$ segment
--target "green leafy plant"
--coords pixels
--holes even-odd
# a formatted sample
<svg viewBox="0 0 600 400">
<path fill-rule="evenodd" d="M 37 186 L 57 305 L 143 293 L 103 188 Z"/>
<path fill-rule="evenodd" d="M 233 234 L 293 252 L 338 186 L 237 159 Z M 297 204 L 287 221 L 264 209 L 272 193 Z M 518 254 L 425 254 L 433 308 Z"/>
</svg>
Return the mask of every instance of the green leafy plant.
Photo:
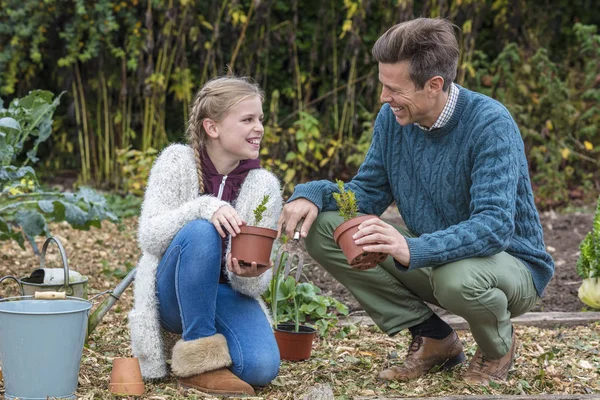
<svg viewBox="0 0 600 400">
<path fill-rule="evenodd" d="M 67 221 L 73 228 L 86 230 L 93 226 L 100 227 L 100 221 L 106 218 L 116 223 L 117 217 L 108 210 L 105 198 L 89 188 L 82 188 L 75 193 L 65 193 L 43 189 L 39 184 L 35 171 L 28 163 L 34 164 L 38 159 L 36 155 L 38 146 L 50 136 L 52 131 L 52 116 L 59 102 L 60 95 L 55 98 L 49 91 L 33 91 L 27 96 L 12 101 L 8 109 L 4 109 L 0 100 L 0 240 L 15 240 L 23 249 L 26 238 L 37 254 L 38 250 L 33 238 L 39 235 L 50 236 L 47 221 Z M 24 160 L 19 161 L 25 151 Z M 32 138 L 36 139 L 31 143 Z"/>
<path fill-rule="evenodd" d="M 118 185 L 121 191 L 138 196 L 143 196 L 144 192 L 144 188 L 149 176 L 151 168 L 158 154 L 157 150 L 150 148 L 144 151 L 132 149 L 131 147 L 124 149 L 119 149 L 116 151 L 117 157 L 116 161 L 118 165 L 120 173 L 120 181 Z"/>
<path fill-rule="evenodd" d="M 338 315 L 348 315 L 348 308 L 333 297 L 322 295 L 321 289 L 310 282 L 298 282 L 290 276 L 283 280 L 283 267 L 286 258 L 285 254 L 281 259 L 278 267 L 274 272 L 269 288 L 264 295 L 265 301 L 271 306 L 274 327 L 283 322 L 293 321 L 297 333 L 301 324 L 307 323 L 317 329 L 321 336 L 327 335 L 331 328 L 336 327 L 338 320 Z"/>
<path fill-rule="evenodd" d="M 265 195 L 262 200 L 260 204 L 253 210 L 253 212 L 255 219 L 255 225 L 257 225 L 262 221 L 264 213 L 267 209 L 266 205 L 269 200 L 270 196 L 269 195 Z"/>
<path fill-rule="evenodd" d="M 344 219 L 346 221 L 356 217 L 358 213 L 358 205 L 356 201 L 355 194 L 352 190 L 345 190 L 343 181 L 339 180 L 336 180 L 339 192 L 337 193 L 332 193 L 333 196 L 337 204 L 339 209 L 339 213 Z"/>
<path fill-rule="evenodd" d="M 600 198 L 599 196 L 593 222 L 592 229 L 585 237 L 580 246 L 580 255 L 576 265 L 577 274 L 584 280 L 578 292 L 579 298 L 587 305 L 593 308 L 600 309 Z"/>
</svg>

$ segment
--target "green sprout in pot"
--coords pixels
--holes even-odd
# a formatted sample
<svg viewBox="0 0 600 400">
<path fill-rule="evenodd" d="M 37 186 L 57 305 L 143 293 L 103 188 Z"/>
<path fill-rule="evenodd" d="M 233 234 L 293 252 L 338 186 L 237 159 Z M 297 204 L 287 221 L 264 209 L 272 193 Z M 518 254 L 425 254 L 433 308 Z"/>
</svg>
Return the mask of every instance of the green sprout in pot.
<svg viewBox="0 0 600 400">
<path fill-rule="evenodd" d="M 269 200 L 270 196 L 269 195 L 265 195 L 262 200 L 260 204 L 253 210 L 254 218 L 255 216 L 255 221 L 254 225 L 257 225 L 262 221 L 264 213 L 267 209 L 266 205 Z"/>
<path fill-rule="evenodd" d="M 578 291 L 578 295 L 581 301 L 590 307 L 596 309 L 600 309 L 600 198 L 599 196 L 593 220 L 592 229 L 585 237 L 580 246 L 580 255 L 576 265 L 576 269 L 578 274 L 583 280 L 582 284 Z"/>
<path fill-rule="evenodd" d="M 336 179 L 337 184 L 339 192 L 332 194 L 337 204 L 339 209 L 339 214 L 344 218 L 344 222 L 354 218 L 358 215 L 358 205 L 356 201 L 355 193 L 351 190 L 346 190 L 344 187 L 344 182 L 340 180 Z"/>
</svg>

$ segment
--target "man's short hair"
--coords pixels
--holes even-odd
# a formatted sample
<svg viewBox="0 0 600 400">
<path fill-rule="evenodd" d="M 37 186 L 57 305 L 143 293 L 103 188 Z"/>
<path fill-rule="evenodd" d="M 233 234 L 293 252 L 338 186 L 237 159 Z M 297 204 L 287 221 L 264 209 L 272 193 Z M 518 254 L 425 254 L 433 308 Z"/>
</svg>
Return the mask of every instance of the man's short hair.
<svg viewBox="0 0 600 400">
<path fill-rule="evenodd" d="M 378 63 L 392 64 L 408 60 L 410 67 L 410 77 L 417 88 L 423 89 L 426 81 L 435 76 L 440 76 L 444 79 L 443 90 L 447 91 L 451 83 L 456 77 L 459 52 L 459 47 L 454 30 L 455 25 L 444 19 L 419 18 L 394 25 L 376 41 L 371 53 Z"/>
</svg>

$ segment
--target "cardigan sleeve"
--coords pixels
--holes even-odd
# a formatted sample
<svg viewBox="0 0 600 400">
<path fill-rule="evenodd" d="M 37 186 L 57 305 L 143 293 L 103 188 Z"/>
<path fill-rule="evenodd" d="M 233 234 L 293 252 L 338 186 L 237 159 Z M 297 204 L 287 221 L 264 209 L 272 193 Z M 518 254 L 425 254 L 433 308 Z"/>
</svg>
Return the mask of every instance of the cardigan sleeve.
<svg viewBox="0 0 600 400">
<path fill-rule="evenodd" d="M 193 159 L 190 163 L 190 151 L 187 146 L 179 145 L 172 145 L 165 149 L 157 159 L 152 167 L 146 190 L 139 223 L 138 240 L 142 250 L 158 257 L 162 255 L 167 248 L 178 231 L 189 222 L 196 219 L 210 219 L 217 209 L 230 203 L 219 200 L 211 195 L 198 195 L 197 173 L 194 167 Z"/>
</svg>

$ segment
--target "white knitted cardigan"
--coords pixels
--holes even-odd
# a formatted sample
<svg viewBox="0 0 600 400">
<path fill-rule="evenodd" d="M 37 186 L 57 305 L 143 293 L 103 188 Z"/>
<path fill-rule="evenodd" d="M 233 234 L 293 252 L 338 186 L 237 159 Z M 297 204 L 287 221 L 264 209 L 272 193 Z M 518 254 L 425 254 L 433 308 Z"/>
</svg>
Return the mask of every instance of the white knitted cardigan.
<svg viewBox="0 0 600 400">
<path fill-rule="evenodd" d="M 199 195 L 196 165 L 191 147 L 179 144 L 175 144 L 166 148 L 156 160 L 151 170 L 146 190 L 139 221 L 138 239 L 142 254 L 137 266 L 134 288 L 134 307 L 129 314 L 129 324 L 133 355 L 139 359 L 142 375 L 148 379 L 163 378 L 167 373 L 166 359 L 162 341 L 161 329 L 158 313 L 155 276 L 157 268 L 162 256 L 179 230 L 189 222 L 198 219 L 210 219 L 216 210 L 227 203 L 211 195 Z M 278 218 L 282 208 L 282 200 L 279 180 L 271 173 L 263 169 L 255 169 L 250 171 L 242 186 L 234 207 L 242 218 L 248 222 L 253 221 L 253 211 L 266 194 L 270 196 L 266 211 L 259 226 L 276 229 Z M 273 272 L 269 270 L 258 277 L 250 278 L 239 277 L 227 271 L 230 283 L 234 290 L 258 299 L 265 310 L 260 296 L 267 288 Z"/>
</svg>

